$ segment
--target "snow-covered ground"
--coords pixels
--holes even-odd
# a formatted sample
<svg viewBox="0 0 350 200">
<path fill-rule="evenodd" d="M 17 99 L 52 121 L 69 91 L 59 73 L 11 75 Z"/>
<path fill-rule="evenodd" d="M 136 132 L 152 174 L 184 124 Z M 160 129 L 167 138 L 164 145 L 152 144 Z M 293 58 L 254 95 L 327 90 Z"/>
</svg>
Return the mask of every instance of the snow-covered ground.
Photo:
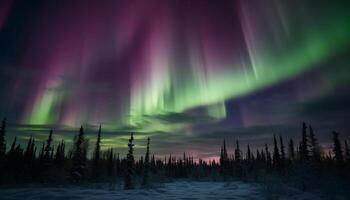
<svg viewBox="0 0 350 200">
<path fill-rule="evenodd" d="M 214 182 L 176 181 L 178 182 L 165 183 L 159 186 L 153 188 L 147 189 L 124 190 L 120 189 L 94 189 L 86 187 L 79 187 L 75 186 L 69 187 L 38 187 L 8 188 L 0 189 L 0 200 L 37 199 L 46 199 L 51 200 L 62 199 L 66 200 L 75 199 L 93 200 L 118 199 L 131 199 L 135 200 L 150 199 L 155 200 L 168 199 L 166 200 L 175 199 L 228 199 L 247 199 L 251 200 L 260 199 L 284 199 L 288 200 L 293 199 L 303 200 L 310 199 L 319 199 L 314 195 L 291 190 L 290 192 L 284 190 L 283 194 L 279 194 L 277 198 L 270 194 L 269 195 L 269 190 L 258 185 L 239 182 L 231 182 L 227 183 L 223 182 Z"/>
</svg>

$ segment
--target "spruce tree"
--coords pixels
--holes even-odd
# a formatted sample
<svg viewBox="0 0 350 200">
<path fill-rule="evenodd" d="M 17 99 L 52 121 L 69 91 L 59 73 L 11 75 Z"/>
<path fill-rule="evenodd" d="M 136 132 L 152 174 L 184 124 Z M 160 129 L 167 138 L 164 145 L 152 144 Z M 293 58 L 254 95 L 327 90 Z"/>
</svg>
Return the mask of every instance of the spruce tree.
<svg viewBox="0 0 350 200">
<path fill-rule="evenodd" d="M 295 152 L 293 139 L 290 139 L 288 147 L 289 146 L 288 150 L 289 148 L 289 158 L 290 160 L 294 160 L 295 158 Z"/>
<path fill-rule="evenodd" d="M 279 150 L 277 145 L 277 141 L 275 135 L 274 136 L 274 142 L 273 157 L 273 165 L 275 168 L 279 168 L 280 166 L 280 157 Z"/>
<path fill-rule="evenodd" d="M 144 186 L 148 184 L 149 172 L 149 151 L 150 139 L 148 136 L 147 140 L 147 144 L 145 158 L 144 164 L 143 175 L 143 181 L 142 183 Z M 184 156 L 185 158 L 185 155 Z"/>
<path fill-rule="evenodd" d="M 6 123 L 7 121 L 5 117 L 2 121 L 2 123 L 0 129 L 0 161 L 1 163 L 1 158 L 3 158 L 5 156 L 6 152 L 6 142 L 5 138 L 6 132 Z"/>
<path fill-rule="evenodd" d="M 272 159 L 271 156 L 271 152 L 270 154 L 268 146 L 269 145 L 265 144 L 265 152 L 267 168 L 270 168 Z"/>
<path fill-rule="evenodd" d="M 301 142 L 299 152 L 300 150 L 300 157 L 301 161 L 307 161 L 309 158 L 309 150 L 308 146 L 307 131 L 307 127 L 305 123 L 306 122 L 303 122 L 302 127 L 302 140 Z"/>
<path fill-rule="evenodd" d="M 236 144 L 235 155 L 235 160 L 238 164 L 241 160 L 241 152 L 239 146 L 239 142 L 240 141 L 236 140 Z"/>
<path fill-rule="evenodd" d="M 96 143 L 93 158 L 93 170 L 92 168 L 93 178 L 94 180 L 98 180 L 100 175 L 100 152 L 101 134 L 101 124 L 99 127 Z"/>
<path fill-rule="evenodd" d="M 344 160 L 343 157 L 343 153 L 340 141 L 339 140 L 339 133 L 334 131 L 333 132 L 333 148 L 334 158 L 337 164 L 340 165 L 342 164 Z"/>
<path fill-rule="evenodd" d="M 252 157 L 249 143 L 247 146 L 247 161 L 250 162 L 252 161 Z"/>
<path fill-rule="evenodd" d="M 45 148 L 44 153 L 44 158 L 47 162 L 49 161 L 51 156 L 51 152 L 53 148 L 51 147 L 52 139 L 53 130 L 51 128 L 49 135 L 48 139 L 47 139 Z"/>
<path fill-rule="evenodd" d="M 84 176 L 85 169 L 86 153 L 86 146 L 84 135 L 84 130 L 82 126 L 81 126 L 78 137 L 76 139 L 74 144 L 74 148 L 72 157 L 72 161 L 71 178 L 73 182 L 78 182 L 82 180 Z"/>
<path fill-rule="evenodd" d="M 54 159 L 55 163 L 58 168 L 62 168 L 64 164 L 65 158 L 65 144 L 63 139 L 59 144 L 56 150 L 56 153 Z"/>
<path fill-rule="evenodd" d="M 312 126 L 310 124 L 309 129 L 310 139 L 311 147 L 312 159 L 315 161 L 320 161 L 321 157 L 320 147 L 319 146 L 314 133 Z"/>
<path fill-rule="evenodd" d="M 347 140 L 344 141 L 345 151 L 345 159 L 348 163 L 350 160 L 350 150 L 348 145 Z"/>
<path fill-rule="evenodd" d="M 284 173 L 285 171 L 285 164 L 286 158 L 285 153 L 285 149 L 282 137 L 280 135 L 279 137 L 280 141 L 281 155 L 280 159 L 282 172 Z"/>
<path fill-rule="evenodd" d="M 132 179 L 132 177 L 134 173 L 134 164 L 133 147 L 134 147 L 133 140 L 134 140 L 133 133 L 131 133 L 131 136 L 128 143 L 128 148 L 129 148 L 126 160 L 126 170 L 124 180 L 124 189 L 133 189 L 134 187 Z"/>
</svg>

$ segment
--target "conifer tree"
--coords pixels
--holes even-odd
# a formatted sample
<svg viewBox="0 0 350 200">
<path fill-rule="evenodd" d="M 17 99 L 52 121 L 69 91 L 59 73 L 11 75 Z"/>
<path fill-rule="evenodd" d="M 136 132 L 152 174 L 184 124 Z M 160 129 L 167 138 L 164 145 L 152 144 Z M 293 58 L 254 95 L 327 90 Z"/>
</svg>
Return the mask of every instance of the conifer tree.
<svg viewBox="0 0 350 200">
<path fill-rule="evenodd" d="M 100 165 L 99 167 L 100 161 L 100 152 L 101 134 L 101 124 L 99 127 L 96 143 L 94 152 L 93 161 L 92 174 L 93 172 L 93 179 L 97 180 L 98 178 L 99 180 L 100 172 Z"/>
<path fill-rule="evenodd" d="M 349 162 L 350 160 L 350 150 L 348 145 L 347 140 L 344 141 L 345 151 L 345 160 Z"/>
<path fill-rule="evenodd" d="M 131 136 L 128 143 L 128 148 L 129 148 L 126 160 L 126 170 L 124 180 L 124 189 L 133 189 L 134 187 L 132 179 L 132 177 L 134 173 L 134 162 L 133 149 L 134 143 L 133 145 L 134 136 L 133 138 L 133 133 L 131 133 Z"/>
<path fill-rule="evenodd" d="M 84 130 L 82 126 L 81 126 L 78 137 L 76 139 L 74 144 L 74 148 L 72 158 L 72 162 L 71 177 L 72 181 L 77 182 L 81 181 L 82 180 L 84 176 L 86 155 L 86 147 L 84 135 Z"/>
<path fill-rule="evenodd" d="M 143 180 L 142 184 L 145 185 L 149 184 L 148 183 L 149 169 L 149 151 L 150 139 L 148 136 L 147 140 L 147 144 L 145 158 L 144 165 Z"/>
<path fill-rule="evenodd" d="M 283 174 L 285 171 L 285 164 L 286 158 L 285 153 L 285 149 L 282 137 L 280 136 L 279 135 L 280 143 L 281 152 L 281 156 L 280 159 L 281 157 L 280 163 L 281 161 L 281 167 Z"/>
<path fill-rule="evenodd" d="M 277 145 L 277 141 L 275 135 L 274 136 L 274 142 L 273 157 L 273 165 L 275 168 L 279 168 L 280 166 L 280 157 L 279 150 Z"/>
<path fill-rule="evenodd" d="M 333 132 L 333 151 L 335 160 L 338 165 L 341 165 L 342 164 L 344 160 L 343 157 L 343 153 L 340 141 L 339 140 L 339 133 L 334 131 Z"/>
<path fill-rule="evenodd" d="M 289 158 L 290 160 L 294 160 L 295 158 L 295 152 L 293 139 L 290 139 L 289 144 Z"/>
<path fill-rule="evenodd" d="M 44 153 L 44 159 L 47 161 L 49 161 L 51 156 L 51 152 L 53 148 L 51 147 L 52 139 L 52 135 L 53 131 L 51 128 L 49 135 L 48 139 L 47 139 L 45 148 Z"/>
<path fill-rule="evenodd" d="M 114 170 L 114 155 L 113 150 L 111 147 L 107 152 L 107 169 L 108 177 L 110 177 L 110 181 L 113 181 L 114 175 L 115 175 Z"/>
<path fill-rule="evenodd" d="M 303 122 L 302 127 L 302 140 L 301 142 L 299 152 L 300 150 L 300 159 L 303 161 L 307 161 L 309 158 L 309 153 L 308 142 L 307 135 L 306 130 L 307 132 L 307 127 L 305 123 L 306 122 Z"/>
<path fill-rule="evenodd" d="M 269 151 L 268 146 L 269 145 L 265 144 L 265 152 L 267 167 L 269 168 L 271 165 L 271 161 L 272 161 L 270 152 Z"/>
<path fill-rule="evenodd" d="M 2 121 L 2 123 L 0 129 L 0 163 L 1 161 L 1 157 L 2 159 L 5 155 L 6 151 L 6 142 L 5 138 L 6 132 L 6 119 L 5 117 Z"/>
<path fill-rule="evenodd" d="M 247 146 L 247 161 L 250 162 L 252 161 L 252 157 L 249 143 Z"/>
<path fill-rule="evenodd" d="M 235 155 L 235 160 L 236 162 L 240 162 L 241 160 L 241 152 L 239 148 L 239 142 L 240 141 L 236 140 L 236 144 Z"/>
<path fill-rule="evenodd" d="M 311 147 L 312 159 L 315 161 L 320 161 L 321 157 L 320 147 L 319 146 L 314 133 L 312 126 L 310 124 L 309 129 L 310 139 Z"/>
<path fill-rule="evenodd" d="M 62 140 L 57 147 L 55 156 L 54 160 L 55 158 L 55 163 L 60 169 L 63 166 L 65 158 L 65 145 L 64 140 Z"/>
</svg>

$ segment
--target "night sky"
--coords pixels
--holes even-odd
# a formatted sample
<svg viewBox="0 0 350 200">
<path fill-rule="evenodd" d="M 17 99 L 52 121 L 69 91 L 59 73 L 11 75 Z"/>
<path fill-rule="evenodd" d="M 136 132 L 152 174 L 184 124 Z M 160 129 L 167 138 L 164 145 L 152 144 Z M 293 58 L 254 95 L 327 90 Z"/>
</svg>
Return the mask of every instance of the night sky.
<svg viewBox="0 0 350 200">
<path fill-rule="evenodd" d="M 136 133 L 136 153 L 143 153 L 147 137 L 151 136 L 151 150 L 158 155 L 189 153 L 196 157 L 211 158 L 219 155 L 221 141 L 225 138 L 231 152 L 236 139 L 240 139 L 243 147 L 249 142 L 255 148 L 260 148 L 266 143 L 270 144 L 273 134 L 281 134 L 285 139 L 300 138 L 302 121 L 312 124 L 319 140 L 325 148 L 330 146 L 332 130 L 340 131 L 342 139 L 350 139 L 350 3 L 346 1 L 333 1 L 221 0 L 143 0 L 83 1 L 79 0 L 19 1 L 5 0 L 0 3 L 0 117 L 7 117 L 9 125 L 7 135 L 9 145 L 15 134 L 22 143 L 33 135 L 39 143 L 46 139 L 50 128 L 54 128 L 54 138 L 56 142 L 64 138 L 69 145 L 81 124 L 85 127 L 92 144 L 95 140 L 98 127 L 102 123 L 102 147 L 114 147 L 121 153 L 125 152 L 127 140 L 131 131 Z"/>
</svg>

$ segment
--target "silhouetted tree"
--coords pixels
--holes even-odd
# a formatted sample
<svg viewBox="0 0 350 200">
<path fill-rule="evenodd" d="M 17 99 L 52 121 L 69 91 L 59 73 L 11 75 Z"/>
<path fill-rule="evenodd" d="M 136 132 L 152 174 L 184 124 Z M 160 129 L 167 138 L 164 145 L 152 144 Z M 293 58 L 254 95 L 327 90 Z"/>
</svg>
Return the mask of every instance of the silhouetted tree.
<svg viewBox="0 0 350 200">
<path fill-rule="evenodd" d="M 4 172 L 5 174 L 4 167 L 5 169 L 5 164 L 6 158 L 5 160 L 6 152 L 6 142 L 5 138 L 6 132 L 6 119 L 5 117 L 2 121 L 2 123 L 0 129 L 0 182 L 1 184 L 3 177 Z"/>
<path fill-rule="evenodd" d="M 333 151 L 335 160 L 338 165 L 344 164 L 343 163 L 344 159 L 343 158 L 343 153 L 340 141 L 339 140 L 339 133 L 334 131 L 333 132 Z"/>
<path fill-rule="evenodd" d="M 302 127 L 302 140 L 301 142 L 299 152 L 300 150 L 300 159 L 303 161 L 307 161 L 309 158 L 309 150 L 308 146 L 307 131 L 307 127 L 305 123 L 306 122 L 303 122 Z"/>
<path fill-rule="evenodd" d="M 78 137 L 76 139 L 74 144 L 74 148 L 72 157 L 72 161 L 71 178 L 74 182 L 78 182 L 82 180 L 84 176 L 85 169 L 86 151 L 86 142 L 84 136 L 84 130 L 82 126 L 81 126 Z"/>
<path fill-rule="evenodd" d="M 235 160 L 236 162 L 240 162 L 241 160 L 241 151 L 239 147 L 239 142 L 240 141 L 236 140 L 236 144 L 235 155 Z"/>
<path fill-rule="evenodd" d="M 92 169 L 93 177 L 94 180 L 98 180 L 100 175 L 100 152 L 101 134 L 101 124 L 99 127 L 96 143 L 93 158 L 93 165 Z"/>
<path fill-rule="evenodd" d="M 310 124 L 309 129 L 310 139 L 311 147 L 312 159 L 315 161 L 320 161 L 321 157 L 321 151 L 316 138 L 312 127 Z"/>
<path fill-rule="evenodd" d="M 252 156 L 250 148 L 250 146 L 248 143 L 247 148 L 247 161 L 250 162 L 252 161 Z"/>
<path fill-rule="evenodd" d="M 2 121 L 2 123 L 0 129 L 0 161 L 1 163 L 1 159 L 5 156 L 6 150 L 6 142 L 5 138 L 6 132 L 6 119 L 5 117 Z"/>
<path fill-rule="evenodd" d="M 267 168 L 270 168 L 271 166 L 272 159 L 271 156 L 271 152 L 270 154 L 268 146 L 269 145 L 265 144 L 265 150 L 266 162 Z"/>
<path fill-rule="evenodd" d="M 148 136 L 147 140 L 147 144 L 145 158 L 144 165 L 143 180 L 142 184 L 145 185 L 149 184 L 148 183 L 149 169 L 149 151 L 150 139 Z"/>
<path fill-rule="evenodd" d="M 295 159 L 295 155 L 294 144 L 293 139 L 290 139 L 289 144 L 289 149 L 288 147 L 289 151 L 289 158 L 290 160 L 294 160 Z"/>
<path fill-rule="evenodd" d="M 133 189 L 134 187 L 132 179 L 132 177 L 134 173 L 134 162 L 133 149 L 134 143 L 133 145 L 134 136 L 133 138 L 133 133 L 131 133 L 131 136 L 128 143 L 128 148 L 129 148 L 126 160 L 126 170 L 124 180 L 124 189 Z"/>
<path fill-rule="evenodd" d="M 345 157 L 346 161 L 348 161 L 349 163 L 350 159 L 350 150 L 348 145 L 347 140 L 344 141 L 345 151 Z"/>
<path fill-rule="evenodd" d="M 227 152 L 225 139 L 224 138 L 223 145 L 221 148 L 220 161 L 220 171 L 222 175 L 227 175 L 228 165 L 228 156 Z"/>
<path fill-rule="evenodd" d="M 274 136 L 274 142 L 273 157 L 273 165 L 275 168 L 279 168 L 280 166 L 280 157 L 279 150 L 277 145 L 277 141 L 275 135 Z"/>
<path fill-rule="evenodd" d="M 57 167 L 59 168 L 63 167 L 65 159 L 65 145 L 64 140 L 62 140 L 57 147 L 55 156 L 54 161 Z"/>
<path fill-rule="evenodd" d="M 280 161 L 281 167 L 283 174 L 285 171 L 285 161 L 286 159 L 285 152 L 284 148 L 285 149 L 282 137 L 280 135 L 279 137 L 280 141 L 280 146 L 281 152 Z"/>
</svg>

